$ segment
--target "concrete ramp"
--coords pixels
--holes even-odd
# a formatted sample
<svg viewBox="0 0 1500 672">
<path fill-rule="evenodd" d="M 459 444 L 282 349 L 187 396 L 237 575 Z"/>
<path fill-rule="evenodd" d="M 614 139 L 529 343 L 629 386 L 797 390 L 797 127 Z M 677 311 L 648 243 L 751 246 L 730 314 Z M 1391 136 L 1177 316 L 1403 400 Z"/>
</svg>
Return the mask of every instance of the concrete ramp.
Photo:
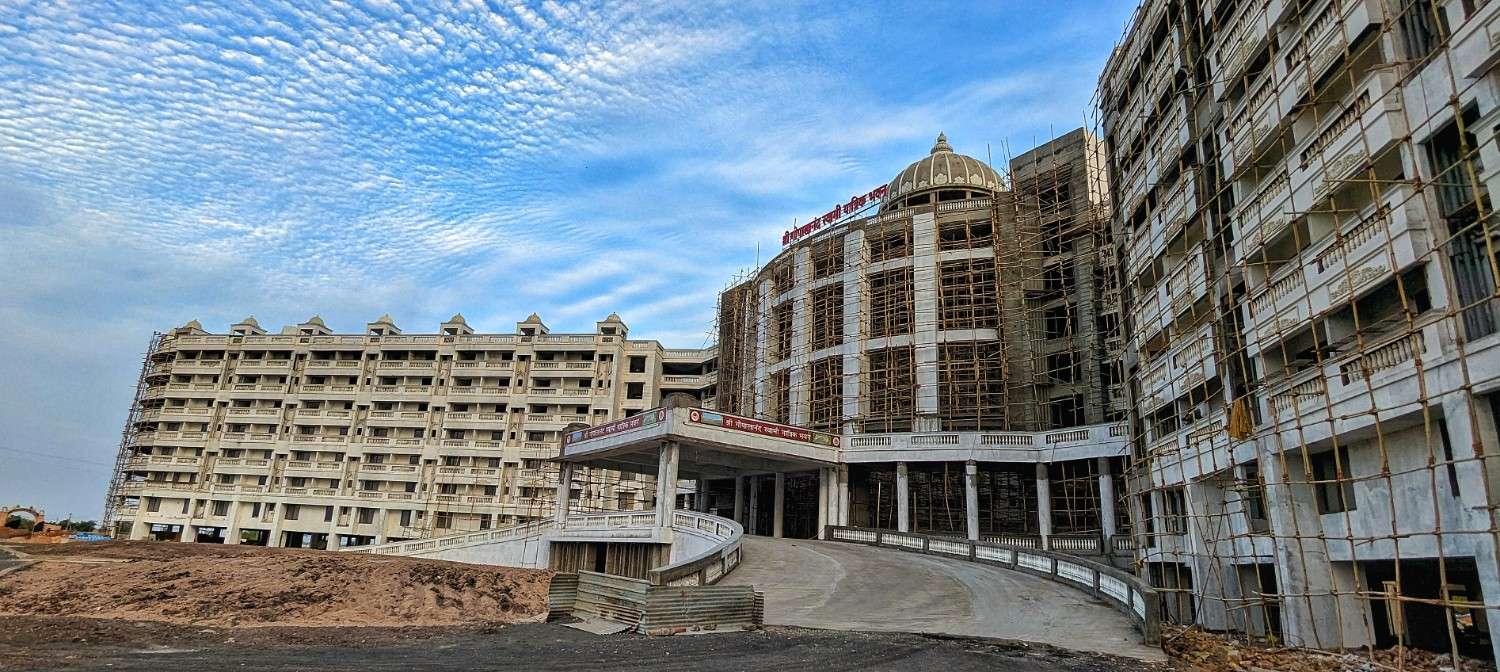
<svg viewBox="0 0 1500 672">
<path fill-rule="evenodd" d="M 1166 659 L 1158 648 L 1143 645 L 1130 620 L 1118 611 L 1082 592 L 1036 576 L 997 567 L 932 556 L 844 543 L 745 537 L 743 563 L 720 584 L 753 585 L 765 594 L 765 623 L 839 630 L 911 632 L 1008 639 L 1049 644 L 1065 648 L 1157 660 Z"/>
</svg>

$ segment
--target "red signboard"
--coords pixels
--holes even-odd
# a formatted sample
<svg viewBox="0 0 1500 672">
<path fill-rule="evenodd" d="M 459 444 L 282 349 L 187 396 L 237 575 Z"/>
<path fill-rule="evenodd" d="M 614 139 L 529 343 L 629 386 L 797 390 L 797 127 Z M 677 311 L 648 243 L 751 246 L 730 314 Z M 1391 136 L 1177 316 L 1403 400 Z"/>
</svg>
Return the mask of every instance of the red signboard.
<svg viewBox="0 0 1500 672">
<path fill-rule="evenodd" d="M 786 231 L 783 236 L 783 246 L 788 245 L 838 220 L 861 210 L 869 203 L 884 199 L 887 194 L 888 187 L 884 185 L 877 187 L 866 194 L 854 196 L 847 203 L 835 206 L 828 212 L 811 220 L 806 224 Z"/>
<path fill-rule="evenodd" d="M 719 427 L 724 429 L 826 446 L 840 447 L 840 436 L 814 431 L 809 429 L 698 409 L 693 409 L 688 416 L 691 422 Z"/>
<path fill-rule="evenodd" d="M 653 426 L 663 421 L 666 414 L 666 409 L 652 409 L 636 415 L 569 433 L 564 438 L 564 445 L 613 435 L 645 427 Z"/>
</svg>

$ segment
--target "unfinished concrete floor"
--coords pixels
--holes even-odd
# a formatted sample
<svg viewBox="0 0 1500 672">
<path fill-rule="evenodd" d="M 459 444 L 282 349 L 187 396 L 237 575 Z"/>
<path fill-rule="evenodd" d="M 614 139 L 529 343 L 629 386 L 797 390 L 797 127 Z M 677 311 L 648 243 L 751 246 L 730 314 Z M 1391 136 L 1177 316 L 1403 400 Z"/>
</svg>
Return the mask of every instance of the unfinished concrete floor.
<svg viewBox="0 0 1500 672">
<path fill-rule="evenodd" d="M 746 537 L 744 563 L 724 580 L 725 584 L 753 585 L 766 594 L 765 620 L 767 624 L 859 631 L 893 631 L 1007 639 L 1044 643 L 1075 650 L 1101 652 L 1147 660 L 1164 660 L 1160 649 L 1142 644 L 1128 617 L 1080 591 L 1025 573 L 975 563 L 847 543 Z"/>
</svg>

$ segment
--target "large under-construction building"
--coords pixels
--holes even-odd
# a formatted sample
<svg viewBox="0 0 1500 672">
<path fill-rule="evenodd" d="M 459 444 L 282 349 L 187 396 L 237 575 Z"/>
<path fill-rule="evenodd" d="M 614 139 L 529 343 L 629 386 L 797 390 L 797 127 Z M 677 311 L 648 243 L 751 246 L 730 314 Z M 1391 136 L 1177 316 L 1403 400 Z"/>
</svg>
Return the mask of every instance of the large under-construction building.
<svg viewBox="0 0 1500 672">
<path fill-rule="evenodd" d="M 1500 575 L 1495 515 L 1500 479 L 1488 472 L 1500 450 L 1500 328 L 1496 313 L 1496 226 L 1488 187 L 1500 176 L 1495 134 L 1500 115 L 1495 71 L 1500 4 L 1478 0 L 1227 0 L 1210 4 L 1152 0 L 1141 5 L 1099 84 L 1122 259 L 1133 462 L 1128 477 L 1142 569 L 1167 596 L 1167 615 L 1180 622 L 1322 649 L 1404 645 L 1488 656 L 1500 642 Z"/>
<path fill-rule="evenodd" d="M 1121 373 L 1111 352 L 1119 349 L 1118 294 L 1100 141 L 1081 129 L 1013 159 L 1007 177 L 979 159 L 956 153 L 942 134 L 927 155 L 900 171 L 889 184 L 872 192 L 880 204 L 860 196 L 832 213 L 788 233 L 783 253 L 722 294 L 719 309 L 719 409 L 844 435 L 851 508 L 852 525 L 996 538 L 1044 548 L 1070 544 L 1101 553 L 1131 540 L 1116 537 L 1126 514 L 1115 502 L 1125 449 L 1120 421 L 1125 409 Z M 791 515 L 792 536 L 801 527 Z"/>
<path fill-rule="evenodd" d="M 207 333 L 196 321 L 155 337 L 147 354 L 106 503 L 106 528 L 121 538 L 320 548 L 355 546 L 492 528 L 550 515 L 556 500 L 558 469 L 553 463 L 564 428 L 619 419 L 658 405 L 665 394 L 685 394 L 714 403 L 714 349 L 667 349 L 655 341 L 630 339 L 627 325 L 613 313 L 588 333 L 554 334 L 534 313 L 506 334 L 477 333 L 457 314 L 434 333 L 404 334 L 387 315 L 368 324 L 362 333 L 334 333 L 319 317 L 269 334 L 251 317 L 220 334 Z M 574 473 L 574 506 L 586 510 L 629 510 L 650 506 L 654 483 L 602 469 Z"/>
</svg>

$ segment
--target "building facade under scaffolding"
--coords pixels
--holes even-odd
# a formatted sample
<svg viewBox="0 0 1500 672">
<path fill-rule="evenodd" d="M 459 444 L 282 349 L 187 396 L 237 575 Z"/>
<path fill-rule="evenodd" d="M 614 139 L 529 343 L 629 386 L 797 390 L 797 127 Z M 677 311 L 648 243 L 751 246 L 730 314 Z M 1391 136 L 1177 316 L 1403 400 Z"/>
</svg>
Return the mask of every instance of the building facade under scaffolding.
<svg viewBox="0 0 1500 672">
<path fill-rule="evenodd" d="M 1118 296 L 1100 142 L 1081 129 L 1013 159 L 1006 177 L 976 158 L 955 153 L 945 137 L 882 188 L 878 212 L 789 231 L 786 249 L 751 277 L 723 292 L 720 302 L 720 410 L 842 435 L 845 443 L 839 478 L 850 499 L 844 524 L 1010 540 L 1033 546 L 1075 546 L 1099 553 L 1111 551 L 1127 514 L 1116 502 L 1126 449 L 1121 424 L 1126 405 L 1115 353 L 1120 347 Z M 785 474 L 786 534 L 813 537 L 812 505 L 804 513 L 796 502 L 817 502 L 815 474 Z M 771 497 L 771 478 L 751 486 L 751 497 Z M 765 532 L 770 524 L 751 515 L 750 528 Z"/>
<path fill-rule="evenodd" d="M 1134 458 L 1129 484 L 1143 571 L 1169 595 L 1168 615 L 1180 622 L 1322 648 L 1405 645 L 1488 656 L 1499 641 L 1500 572 L 1497 568 L 1497 412 L 1500 408 L 1500 322 L 1495 307 L 1497 230 L 1489 188 L 1499 176 L 1496 32 L 1500 3 L 1465 0 L 1246 0 L 1196 4 L 1151 0 L 1142 5 L 1102 77 L 1099 90 L 1123 263 Z"/>
</svg>

